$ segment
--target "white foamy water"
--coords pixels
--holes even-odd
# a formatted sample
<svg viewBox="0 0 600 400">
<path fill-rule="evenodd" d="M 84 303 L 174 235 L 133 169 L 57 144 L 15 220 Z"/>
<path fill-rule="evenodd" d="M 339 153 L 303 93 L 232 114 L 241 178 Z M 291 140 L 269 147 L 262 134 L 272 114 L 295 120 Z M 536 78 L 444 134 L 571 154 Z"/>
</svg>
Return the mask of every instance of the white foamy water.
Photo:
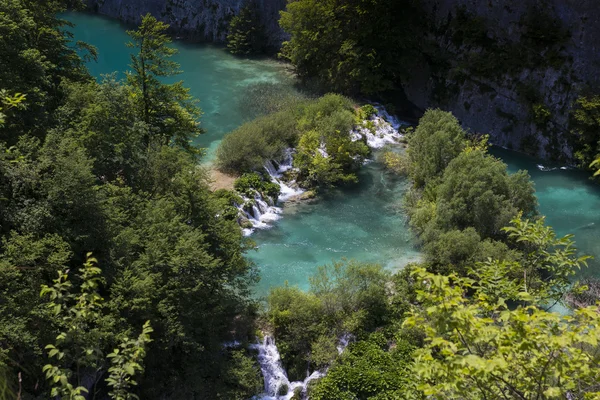
<svg viewBox="0 0 600 400">
<path fill-rule="evenodd" d="M 397 144 L 402 135 L 399 133 L 399 129 L 407 124 L 390 115 L 381 105 L 374 105 L 378 113 L 367 120 L 363 121 L 362 125 L 354 129 L 350 134 L 353 141 L 359 140 L 365 138 L 368 146 L 375 149 L 381 148 L 388 144 Z"/>
<path fill-rule="evenodd" d="M 294 150 L 290 148 L 285 151 L 283 160 L 278 165 L 276 169 L 274 161 L 268 160 L 265 164 L 265 169 L 271 178 L 272 181 L 280 185 L 281 191 L 277 201 L 283 202 L 300 195 L 306 191 L 297 186 L 295 181 L 286 182 L 282 179 L 284 173 L 293 169 L 293 156 Z"/>
<path fill-rule="evenodd" d="M 265 198 L 257 192 L 252 200 L 243 196 L 244 204 L 236 205 L 240 211 L 248 220 L 252 224 L 252 228 L 244 228 L 242 233 L 246 236 L 250 235 L 257 229 L 267 229 L 271 227 L 271 223 L 279 219 L 283 210 L 276 204 L 284 202 L 305 192 L 295 184 L 295 181 L 287 182 L 283 180 L 283 174 L 292 169 L 293 153 L 293 149 L 286 149 L 283 160 L 275 166 L 275 162 L 270 160 L 266 161 L 264 166 L 272 181 L 280 186 L 280 194 L 277 199 Z M 251 203 L 254 203 L 250 210 L 243 205 Z"/>
<path fill-rule="evenodd" d="M 296 392 L 300 392 L 301 399 L 307 399 L 307 387 L 311 381 L 324 377 L 327 371 L 315 371 L 309 374 L 307 371 L 307 377 L 302 381 L 290 382 L 282 365 L 279 352 L 273 338 L 266 336 L 261 344 L 252 345 L 251 348 L 258 351 L 258 359 L 264 380 L 264 393 L 253 398 L 253 400 L 290 400 Z M 345 350 L 352 338 L 352 335 L 344 335 L 340 340 L 337 349 L 340 354 Z"/>
</svg>

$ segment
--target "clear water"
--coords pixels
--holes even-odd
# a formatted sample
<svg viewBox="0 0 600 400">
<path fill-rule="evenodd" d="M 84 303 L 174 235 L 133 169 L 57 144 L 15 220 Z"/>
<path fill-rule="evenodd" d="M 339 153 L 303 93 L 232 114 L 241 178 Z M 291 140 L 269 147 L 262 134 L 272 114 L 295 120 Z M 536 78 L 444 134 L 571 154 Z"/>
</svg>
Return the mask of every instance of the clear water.
<svg viewBox="0 0 600 400">
<path fill-rule="evenodd" d="M 284 215 L 271 230 L 257 232 L 253 237 L 257 244 L 257 250 L 248 255 L 260 268 L 262 278 L 257 290 L 258 295 L 264 295 L 271 286 L 282 285 L 285 281 L 303 288 L 308 287 L 308 278 L 318 266 L 342 258 L 381 263 L 393 269 L 419 258 L 399 207 L 406 183 L 402 180 L 390 180 L 376 163 L 363 168 L 360 184 L 356 187 L 337 191 L 317 202 L 284 206 Z M 233 57 L 221 48 L 215 46 L 186 44 L 175 42 L 180 52 L 176 59 L 181 65 L 184 73 L 179 76 L 197 97 L 204 112 L 201 124 L 208 132 L 199 139 L 198 144 L 209 148 L 209 159 L 224 134 L 241 125 L 248 116 L 247 110 L 252 105 L 243 103 L 246 90 L 256 82 L 272 82 L 291 86 L 294 82 L 282 64 L 267 60 L 250 60 Z M 600 275 L 600 187 L 591 183 L 585 174 L 571 170 L 539 171 L 536 161 L 516 153 L 494 148 L 494 153 L 505 160 L 512 171 L 527 168 L 535 181 L 541 211 L 559 234 L 574 233 L 579 249 L 598 258 L 584 274 Z M 98 63 L 89 63 L 90 71 L 95 75 L 127 70 L 129 62 L 129 51 L 124 44 L 128 40 L 124 26 L 113 20 L 86 14 L 69 14 L 68 19 L 77 24 L 73 31 L 77 40 L 82 40 L 97 46 L 100 53 Z"/>
<path fill-rule="evenodd" d="M 214 158 L 214 152 L 224 134 L 238 127 L 248 118 L 247 105 L 241 104 L 240 99 L 253 84 L 266 82 L 291 86 L 294 81 L 285 64 L 271 60 L 254 60 L 235 57 L 220 47 L 206 44 L 200 45 L 190 44 L 175 40 L 173 44 L 180 52 L 172 59 L 179 63 L 184 72 L 170 81 L 184 80 L 192 96 L 199 100 L 199 105 L 204 113 L 200 123 L 206 132 L 198 138 L 197 144 L 207 149 L 207 162 Z M 120 78 L 124 78 L 124 72 L 129 70 L 131 49 L 127 48 L 125 44 L 131 40 L 126 33 L 126 29 L 135 29 L 126 26 L 115 20 L 94 15 L 79 13 L 71 13 L 64 16 L 76 25 L 71 30 L 76 39 L 96 46 L 99 52 L 98 61 L 89 63 L 88 68 L 91 74 L 97 77 L 117 71 Z"/>
<path fill-rule="evenodd" d="M 360 184 L 351 188 L 337 190 L 326 197 L 314 203 L 302 203 L 285 206 L 283 216 L 272 229 L 257 231 L 252 237 L 257 243 L 258 250 L 248 255 L 260 267 L 262 279 L 257 288 L 257 295 L 266 294 L 270 286 L 280 286 L 287 281 L 292 285 L 297 285 L 304 289 L 308 288 L 308 277 L 314 273 L 316 266 L 327 264 L 344 258 L 379 263 L 391 269 L 396 269 L 405 265 L 409 262 L 419 260 L 419 254 L 414 248 L 405 218 L 400 209 L 402 197 L 406 186 L 406 180 L 390 179 L 378 164 L 370 164 L 364 167 L 360 175 Z"/>
<path fill-rule="evenodd" d="M 518 153 L 498 148 L 493 148 L 492 153 L 496 156 L 502 158 L 512 173 L 520 169 L 528 170 L 535 184 L 536 193 L 538 200 L 540 213 L 546 216 L 546 223 L 554 228 L 558 235 L 575 234 L 574 239 L 577 247 L 581 253 L 595 257 L 588 262 L 588 268 L 581 271 L 580 276 L 592 276 L 600 277 L 600 184 L 596 183 L 589 179 L 589 175 L 581 171 L 573 169 L 564 170 Z M 549 170 L 543 171 L 537 167 L 543 163 Z"/>
</svg>

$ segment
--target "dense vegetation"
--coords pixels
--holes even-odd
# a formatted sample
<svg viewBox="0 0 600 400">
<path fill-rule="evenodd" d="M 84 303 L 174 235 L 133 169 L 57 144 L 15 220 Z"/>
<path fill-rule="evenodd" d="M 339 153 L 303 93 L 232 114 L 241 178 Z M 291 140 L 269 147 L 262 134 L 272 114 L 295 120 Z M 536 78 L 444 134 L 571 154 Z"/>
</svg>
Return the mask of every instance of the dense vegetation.
<svg viewBox="0 0 600 400">
<path fill-rule="evenodd" d="M 308 187 L 326 187 L 345 182 L 357 182 L 356 172 L 370 151 L 362 140 L 353 141 L 351 135 L 357 116 L 351 100 L 340 95 L 328 94 L 318 99 L 299 102 L 274 113 L 257 119 L 243 125 L 225 137 L 217 151 L 217 164 L 221 170 L 232 173 L 259 172 L 263 170 L 265 161 L 269 160 L 280 161 L 283 157 L 286 149 L 295 148 L 294 165 L 297 169 L 295 179 L 302 185 Z"/>
<path fill-rule="evenodd" d="M 281 54 L 296 67 L 297 73 L 303 78 L 313 78 L 326 87 L 340 92 L 373 94 L 391 88 L 399 84 L 409 71 L 406 61 L 416 58 L 420 53 L 418 49 L 422 31 L 420 2 L 411 0 L 395 1 L 355 0 L 344 2 L 333 0 L 295 0 L 289 2 L 285 11 L 281 13 L 280 26 L 291 35 L 291 39 L 283 44 Z"/>
<path fill-rule="evenodd" d="M 142 398 L 193 398 L 248 398 L 261 385 L 253 361 L 242 352 L 232 353 L 222 349 L 223 340 L 244 340 L 252 329 L 251 317 L 254 307 L 247 295 L 254 271 L 243 255 L 246 245 L 236 221 L 222 216 L 224 203 L 209 190 L 207 173 L 198 166 L 197 150 L 189 142 L 200 130 L 197 119 L 199 113 L 181 83 L 164 84 L 161 78 L 174 75 L 179 67 L 168 59 L 174 54 L 164 33 L 166 26 L 147 15 L 138 29 L 132 32 L 132 70 L 122 82 L 108 75 L 100 84 L 90 78 L 63 30 L 65 22 L 54 17 L 67 3 L 10 0 L 1 4 L 0 60 L 3 64 L 0 80 L 3 96 L 0 154 L 0 364 L 6 397 L 27 396 L 46 398 L 52 393 L 65 398 L 77 398 L 87 390 L 95 396 L 121 398 L 136 393 Z M 227 379 L 214 379 L 215 375 L 231 377 Z"/>
<path fill-rule="evenodd" d="M 583 307 L 599 297 L 571 279 L 588 259 L 578 254 L 571 236 L 559 237 L 538 215 L 533 186 L 526 172 L 507 174 L 506 165 L 487 153 L 487 138 L 466 133 L 451 114 L 429 109 L 409 136 L 407 154 L 390 152 L 385 156 L 391 171 L 407 175 L 413 184 L 404 201 L 411 225 L 422 244 L 424 262 L 393 273 L 380 266 L 344 260 L 318 269 L 307 292 L 288 286 L 272 289 L 262 314 L 249 289 L 256 278 L 253 266 L 244 256 L 252 244 L 243 238 L 237 219 L 240 195 L 277 197 L 280 187 L 261 174 L 265 160 L 280 160 L 286 148 L 295 147 L 293 178 L 305 186 L 322 187 L 356 181 L 356 172 L 369 151 L 363 140 L 353 140 L 350 131 L 375 110 L 371 107 L 356 109 L 350 99 L 333 93 L 318 99 L 292 99 L 286 93 L 264 107 L 275 112 L 246 124 L 225 138 L 217 154 L 220 168 L 241 174 L 233 191 L 210 191 L 207 171 L 199 164 L 201 151 L 191 141 L 202 132 L 198 119 L 200 112 L 182 82 L 167 84 L 162 80 L 178 73 L 164 25 L 148 14 L 131 36 L 131 70 L 123 82 L 110 75 L 98 83 L 88 75 L 76 50 L 86 48 L 92 58 L 96 51 L 83 43 L 74 48 L 57 13 L 77 4 L 73 1 L 6 0 L 0 3 L 0 248 L 0 398 L 248 399 L 263 389 L 255 356 L 246 350 L 258 327 L 275 337 L 290 379 L 304 379 L 307 370 L 327 369 L 327 375 L 309 387 L 311 399 L 598 399 L 600 316 L 597 307 L 579 308 L 564 317 L 547 310 L 568 298 Z M 411 41 L 399 41 L 410 28 L 410 10 L 404 2 L 323 2 L 292 0 L 281 22 L 295 33 L 284 51 L 299 68 L 338 90 L 371 92 L 386 89 L 403 78 L 398 59 L 410 55 Z M 583 164 L 597 167 L 597 98 L 581 98 L 573 117 L 580 148 L 577 155 Z M 322 41 L 315 42 L 304 28 L 315 17 Z M 371 20 L 380 23 L 372 32 L 358 29 Z M 403 14 L 406 25 L 390 17 Z"/>
<path fill-rule="evenodd" d="M 239 13 L 232 18 L 229 24 L 229 32 L 227 36 L 227 47 L 231 53 L 239 55 L 246 55 L 260 53 L 265 51 L 266 36 L 264 31 L 264 27 L 260 24 L 258 12 L 258 5 L 255 0 L 250 0 L 242 7 Z"/>
<path fill-rule="evenodd" d="M 581 96 L 577 99 L 571 115 L 572 144 L 575 152 L 575 157 L 580 167 L 584 169 L 592 169 L 591 163 L 600 156 L 600 95 L 593 95 L 591 96 Z"/>
<path fill-rule="evenodd" d="M 407 194 L 406 207 L 412 227 L 423 242 L 427 262 L 436 268 L 460 269 L 474 262 L 485 260 L 489 257 L 510 260 L 516 256 L 507 244 L 507 236 L 502 228 L 508 226 L 512 218 L 519 213 L 529 218 L 536 214 L 537 202 L 535 198 L 533 184 L 524 170 L 510 176 L 501 161 L 487 154 L 486 138 L 469 137 L 451 114 L 437 110 L 428 110 L 422 118 L 418 126 L 409 137 L 408 158 L 409 175 L 414 183 L 414 188 Z"/>
</svg>

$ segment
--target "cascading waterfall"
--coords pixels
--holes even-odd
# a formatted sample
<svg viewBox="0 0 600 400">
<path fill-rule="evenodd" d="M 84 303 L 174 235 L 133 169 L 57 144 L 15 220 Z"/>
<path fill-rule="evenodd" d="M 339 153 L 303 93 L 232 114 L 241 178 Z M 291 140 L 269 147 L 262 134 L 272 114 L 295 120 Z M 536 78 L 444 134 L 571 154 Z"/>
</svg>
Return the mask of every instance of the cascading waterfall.
<svg viewBox="0 0 600 400">
<path fill-rule="evenodd" d="M 390 115 L 381 105 L 373 105 L 378 113 L 366 120 L 359 126 L 354 129 L 351 133 L 351 137 L 353 141 L 359 140 L 365 138 L 368 146 L 374 149 L 378 149 L 383 147 L 388 144 L 397 144 L 402 136 L 398 130 L 403 126 L 407 126 L 407 124 Z"/>
<path fill-rule="evenodd" d="M 307 377 L 304 381 L 290 382 L 282 365 L 279 352 L 272 337 L 266 336 L 261 344 L 252 345 L 251 348 L 258 351 L 258 359 L 265 382 L 265 392 L 252 400 L 289 400 L 293 397 L 295 393 L 299 393 L 302 399 L 306 399 L 308 384 L 312 381 L 321 378 L 326 375 L 326 370 L 322 371 L 315 371 L 310 374 L 307 373 Z M 340 340 L 337 348 L 340 355 L 348 345 L 352 337 L 349 335 L 344 335 Z"/>
<path fill-rule="evenodd" d="M 297 187 L 294 181 L 287 182 L 283 180 L 284 173 L 292 169 L 293 153 L 293 149 L 286 149 L 283 160 L 275 166 L 276 162 L 269 160 L 266 161 L 264 167 L 273 182 L 279 184 L 281 191 L 277 199 L 265 198 L 257 192 L 252 200 L 243 196 L 243 204 L 238 204 L 237 208 L 245 215 L 252 227 L 243 228 L 243 234 L 247 236 L 253 233 L 255 229 L 267 229 L 272 226 L 268 223 L 278 220 L 282 211 L 276 204 L 284 202 L 305 192 L 303 189 Z"/>
</svg>

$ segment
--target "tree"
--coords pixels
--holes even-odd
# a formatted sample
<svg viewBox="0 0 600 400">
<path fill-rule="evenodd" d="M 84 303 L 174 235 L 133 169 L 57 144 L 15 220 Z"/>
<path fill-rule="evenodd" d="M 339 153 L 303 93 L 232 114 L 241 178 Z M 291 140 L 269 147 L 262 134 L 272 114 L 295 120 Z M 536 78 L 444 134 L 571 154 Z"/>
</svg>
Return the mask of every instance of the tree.
<svg viewBox="0 0 600 400">
<path fill-rule="evenodd" d="M 600 315 L 594 307 L 576 310 L 573 315 L 564 316 L 544 311 L 533 305 L 509 308 L 502 297 L 490 297 L 486 294 L 488 282 L 479 283 L 474 280 L 452 276 L 433 275 L 422 270 L 416 271 L 415 280 L 424 284 L 417 294 L 422 305 L 412 311 L 405 325 L 422 329 L 426 333 L 425 346 L 416 351 L 413 371 L 418 387 L 427 398 L 446 399 L 540 399 L 597 398 L 600 394 L 598 356 L 598 338 L 600 334 Z"/>
<path fill-rule="evenodd" d="M 89 389 L 83 386 L 84 375 L 92 375 L 94 390 L 102 373 L 103 363 L 102 341 L 106 335 L 99 327 L 103 316 L 103 299 L 99 294 L 99 286 L 102 282 L 101 271 L 97 265 L 97 260 L 88 255 L 87 260 L 80 272 L 81 285 L 79 295 L 72 293 L 73 284 L 69 280 L 68 271 L 59 272 L 53 286 L 42 285 L 41 296 L 48 295 L 50 300 L 47 306 L 59 320 L 58 325 L 66 329 L 57 336 L 55 345 L 47 345 L 48 357 L 59 365 L 47 364 L 43 369 L 52 387 L 51 396 L 74 400 L 84 400 Z M 138 399 L 129 391 L 137 384 L 133 378 L 136 373 L 143 371 L 142 363 L 145 353 L 145 345 L 151 341 L 149 336 L 152 331 L 148 320 L 144 325 L 141 333 L 137 340 L 123 339 L 119 347 L 106 357 L 112 361 L 112 365 L 108 370 L 109 375 L 105 382 L 113 389 L 109 394 L 112 399 L 119 400 Z"/>
<path fill-rule="evenodd" d="M 484 238 L 499 238 L 502 232 L 501 228 L 508 225 L 512 218 L 520 212 L 527 216 L 535 215 L 537 204 L 533 185 L 526 171 L 521 171 L 511 177 L 508 174 L 504 163 L 480 150 L 464 151 L 449 163 L 443 174 L 440 184 L 437 189 L 435 225 L 442 230 L 474 228 Z"/>
<path fill-rule="evenodd" d="M 227 36 L 227 47 L 232 54 L 247 55 L 264 51 L 266 38 L 265 37 L 264 27 L 259 20 L 259 10 L 255 0 L 250 0 L 242 7 L 239 13 L 232 18 L 229 24 L 229 32 Z"/>
<path fill-rule="evenodd" d="M 332 90 L 349 93 L 361 93 L 370 94 L 393 88 L 401 83 L 408 70 L 405 68 L 407 61 L 415 57 L 419 35 L 421 13 L 417 1 L 373 0 L 353 0 L 349 1 L 329 0 L 295 0 L 288 3 L 285 11 L 281 12 L 280 26 L 292 37 L 282 47 L 282 55 L 292 63 L 301 78 L 315 78 L 319 83 Z"/>
<path fill-rule="evenodd" d="M 8 88 L 16 93 L 21 93 L 27 96 L 27 109 L 15 109 L 9 122 L 0 128 L 3 136 L 10 146 L 14 144 L 22 133 L 28 133 L 43 138 L 47 129 L 55 124 L 53 112 L 60 103 L 63 95 L 61 84 L 64 80 L 83 81 L 90 79 L 81 59 L 76 52 L 78 46 L 70 45 L 70 34 L 62 28 L 69 23 L 59 17 L 60 13 L 66 10 L 67 6 L 81 6 L 81 1 L 63 1 L 7 0 L 0 3 L 0 88 Z"/>
<path fill-rule="evenodd" d="M 408 152 L 410 164 L 410 176 L 416 186 L 420 188 L 430 181 L 440 177 L 450 162 L 455 158 L 467 147 L 468 143 L 465 132 L 461 127 L 458 121 L 452 114 L 438 109 L 433 110 L 429 109 L 421 118 L 417 127 L 409 137 L 409 143 Z"/>
<path fill-rule="evenodd" d="M 600 119 L 600 95 L 594 95 L 590 96 L 582 96 L 578 97 L 571 112 L 570 119 L 571 142 L 574 148 L 574 155 L 582 168 L 593 168 L 589 165 L 600 155 Z"/>
<path fill-rule="evenodd" d="M 131 57 L 133 71 L 127 74 L 127 80 L 133 89 L 133 94 L 137 99 L 144 122 L 150 127 L 151 131 L 145 138 L 146 145 L 150 145 L 152 135 L 160 144 L 166 145 L 172 143 L 191 150 L 190 142 L 201 130 L 197 121 L 200 115 L 200 110 L 195 106 L 189 93 L 189 89 L 184 88 L 182 81 L 171 84 L 162 83 L 162 79 L 180 74 L 179 64 L 169 59 L 176 54 L 177 50 L 169 46 L 171 39 L 164 33 L 168 28 L 167 24 L 159 21 L 149 13 L 143 17 L 140 25 L 137 30 L 127 32 L 133 40 L 126 45 L 137 50 Z"/>
</svg>

